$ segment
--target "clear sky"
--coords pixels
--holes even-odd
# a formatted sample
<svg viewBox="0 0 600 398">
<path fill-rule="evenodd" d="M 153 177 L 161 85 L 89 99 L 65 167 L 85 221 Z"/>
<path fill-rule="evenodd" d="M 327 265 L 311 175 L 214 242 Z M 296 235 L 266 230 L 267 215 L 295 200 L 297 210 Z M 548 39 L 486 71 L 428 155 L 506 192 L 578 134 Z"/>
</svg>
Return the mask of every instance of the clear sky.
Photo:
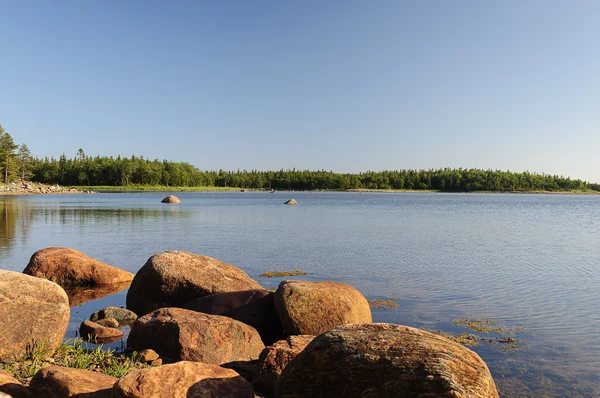
<svg viewBox="0 0 600 398">
<path fill-rule="evenodd" d="M 345 172 L 386 169 L 456 167 L 546 172 L 600 182 L 600 1 L 527 0 L 475 1 L 328 0 L 324 1 L 209 0 L 179 1 L 30 1 L 0 0 L 0 122 L 17 142 L 25 142 L 37 156 L 74 156 L 80 146 L 89 155 L 135 155 L 189 162 L 202 169 L 324 169 Z"/>
</svg>

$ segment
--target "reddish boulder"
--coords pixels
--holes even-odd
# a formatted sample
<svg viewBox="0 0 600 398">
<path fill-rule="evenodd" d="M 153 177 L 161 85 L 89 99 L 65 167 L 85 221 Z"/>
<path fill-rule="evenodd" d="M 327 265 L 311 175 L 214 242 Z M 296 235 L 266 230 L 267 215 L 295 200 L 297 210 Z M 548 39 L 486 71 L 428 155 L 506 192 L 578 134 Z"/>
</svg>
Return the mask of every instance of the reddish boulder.
<svg viewBox="0 0 600 398">
<path fill-rule="evenodd" d="M 101 373 L 81 369 L 67 368 L 59 366 L 50 366 L 39 371 L 32 379 L 30 385 L 30 389 L 36 397 L 53 398 L 81 397 L 112 398 L 112 387 L 118 379 Z"/>
<path fill-rule="evenodd" d="M 104 344 L 107 343 L 117 341 L 123 337 L 123 331 L 112 327 L 107 327 L 94 322 L 88 321 L 84 321 L 80 326 L 79 332 L 81 337 L 85 340 Z"/>
<path fill-rule="evenodd" d="M 50 280 L 55 282 L 62 286 L 91 286 L 113 284 L 120 284 L 126 282 L 130 282 L 135 276 L 131 273 L 103 263 L 76 250 L 67 248 L 55 247 L 45 248 L 34 253 L 23 273 L 37 277 Z"/>
<path fill-rule="evenodd" d="M 176 363 L 133 372 L 121 378 L 113 387 L 114 398 L 176 397 L 201 398 L 239 397 L 244 398 L 253 398 L 254 394 L 251 384 L 234 371 L 217 366 L 203 363 L 183 361 Z"/>
<path fill-rule="evenodd" d="M 289 362 L 295 358 L 316 336 L 299 335 L 297 336 L 291 336 L 284 340 L 279 341 L 263 350 L 260 356 L 252 378 L 252 382 L 255 389 L 269 396 L 272 396 L 275 384 L 280 375 Z"/>
<path fill-rule="evenodd" d="M 10 397 L 17 398 L 31 398 L 32 396 L 28 389 L 24 386 L 16 379 L 6 372 L 0 369 L 0 397 L 3 397 L 2 393 L 6 394 Z"/>
<path fill-rule="evenodd" d="M 281 282 L 274 296 L 275 307 L 281 321 L 288 335 L 297 335 L 301 334 L 318 335 L 334 327 L 345 324 L 359 324 L 372 322 L 372 317 L 370 307 L 365 297 L 355 288 L 346 284 L 331 282 L 314 282 L 289 280 Z"/>
<path fill-rule="evenodd" d="M 180 203 L 180 199 L 177 197 L 173 195 L 170 195 L 166 197 L 160 202 L 165 203 L 172 204 L 176 204 Z"/>
<path fill-rule="evenodd" d="M 262 288 L 245 273 L 236 267 L 209 257 L 180 251 L 168 251 L 152 256 L 138 272 L 133 280 L 127 295 L 127 308 L 142 316 L 158 308 L 169 307 L 179 307 L 194 299 L 216 293 L 256 289 Z"/>
<path fill-rule="evenodd" d="M 226 316 L 237 320 L 256 328 L 260 335 L 265 344 L 271 344 L 284 338 L 284 331 L 274 306 L 273 301 L 273 294 L 265 290 L 250 290 L 235 292 L 227 292 L 217 293 L 194 300 L 185 304 L 183 308 L 190 309 L 199 312 L 210 314 Z"/>
<path fill-rule="evenodd" d="M 46 355 L 51 355 L 57 347 L 61 344 L 70 319 L 70 311 L 68 298 L 64 290 L 56 284 L 46 280 L 33 277 L 17 272 L 0 270 L 0 361 L 23 358 L 26 354 L 26 349 L 32 346 L 43 347 Z"/>
<path fill-rule="evenodd" d="M 379 397 L 419 398 L 440 397 L 465 398 L 498 398 L 496 387 L 487 366 L 477 354 L 459 344 L 437 335 L 417 329 L 393 324 L 366 324 L 362 325 L 346 325 L 335 328 L 315 338 L 283 371 L 275 385 L 275 398 L 316 396 Z"/>
<path fill-rule="evenodd" d="M 141 317 L 132 325 L 127 343 L 128 348 L 138 351 L 149 348 L 153 349 L 167 362 L 173 362 L 185 360 L 201 362 L 218 365 L 236 361 L 244 361 L 257 359 L 264 346 L 257 331 L 253 328 L 241 322 L 222 316 L 205 314 L 178 308 L 162 308 Z"/>
</svg>

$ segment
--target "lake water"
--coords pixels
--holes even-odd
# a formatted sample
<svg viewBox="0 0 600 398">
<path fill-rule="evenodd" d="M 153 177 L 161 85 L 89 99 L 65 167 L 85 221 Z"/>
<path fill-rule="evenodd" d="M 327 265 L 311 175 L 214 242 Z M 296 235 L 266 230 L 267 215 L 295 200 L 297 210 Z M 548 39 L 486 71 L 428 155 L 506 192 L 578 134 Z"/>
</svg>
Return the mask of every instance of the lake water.
<svg viewBox="0 0 600 398">
<path fill-rule="evenodd" d="M 600 196 L 572 195 L 480 194 L 287 193 L 233 192 L 229 193 L 176 193 L 183 202 L 179 205 L 164 205 L 159 202 L 167 193 L 143 193 L 47 196 L 0 197 L 0 268 L 22 272 L 34 252 L 44 247 L 59 246 L 74 248 L 111 265 L 136 272 L 152 254 L 167 250 L 183 250 L 215 257 L 241 268 L 266 288 L 276 287 L 282 279 L 259 278 L 262 272 L 302 269 L 310 274 L 303 279 L 340 281 L 355 286 L 369 299 L 393 299 L 399 304 L 398 308 L 373 310 L 374 322 L 392 322 L 452 334 L 467 332 L 493 340 L 472 347 L 488 364 L 502 396 L 527 397 L 600 397 Z M 125 291 L 74 307 L 68 337 L 74 337 L 80 321 L 107 305 L 125 305 Z M 464 318 L 472 319 L 487 318 L 496 322 L 495 326 L 513 330 L 514 345 L 497 341 L 509 335 L 474 332 L 453 321 Z M 299 206 L 286 206 L 281 203 L 294 196 Z"/>
</svg>

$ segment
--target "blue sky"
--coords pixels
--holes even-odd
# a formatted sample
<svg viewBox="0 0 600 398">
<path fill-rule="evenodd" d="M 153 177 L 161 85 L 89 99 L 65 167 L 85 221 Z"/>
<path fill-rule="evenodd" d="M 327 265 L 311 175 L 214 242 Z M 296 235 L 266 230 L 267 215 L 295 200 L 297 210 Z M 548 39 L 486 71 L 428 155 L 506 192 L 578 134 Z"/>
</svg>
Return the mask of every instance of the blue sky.
<svg viewBox="0 0 600 398">
<path fill-rule="evenodd" d="M 386 169 L 456 167 L 525 170 L 565 175 L 600 182 L 600 1 L 402 1 L 398 0 L 344 1 L 15 1 L 0 1 L 0 123 L 19 142 L 26 142 L 37 156 L 74 156 L 80 146 L 90 155 L 142 155 L 153 158 L 187 161 L 202 169 L 254 169 L 306 168 L 351 172 Z"/>
</svg>

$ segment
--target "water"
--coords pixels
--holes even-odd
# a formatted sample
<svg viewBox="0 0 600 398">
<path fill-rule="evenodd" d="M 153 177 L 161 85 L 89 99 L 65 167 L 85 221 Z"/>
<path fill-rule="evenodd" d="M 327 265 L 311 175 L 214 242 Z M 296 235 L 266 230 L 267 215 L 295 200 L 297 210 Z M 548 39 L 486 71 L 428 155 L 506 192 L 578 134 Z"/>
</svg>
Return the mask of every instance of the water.
<svg viewBox="0 0 600 398">
<path fill-rule="evenodd" d="M 527 329 L 513 337 L 521 341 L 521 351 L 506 350 L 506 345 L 482 343 L 473 348 L 487 362 L 503 396 L 530 397 L 583 397 L 600 396 L 600 196 L 569 195 L 477 194 L 283 193 L 232 192 L 228 193 L 177 193 L 183 202 L 179 205 L 164 205 L 159 202 L 167 193 L 143 193 L 53 196 L 0 197 L 0 268 L 21 271 L 36 250 L 53 245 L 74 248 L 107 263 L 135 273 L 151 255 L 166 250 L 182 250 L 208 255 L 238 266 L 267 288 L 276 286 L 281 279 L 261 279 L 258 274 L 267 271 L 300 269 L 310 273 L 309 280 L 334 280 L 354 285 L 369 299 L 393 299 L 401 305 L 393 310 L 374 310 L 374 321 L 391 322 L 456 334 L 467 330 L 452 321 L 462 318 L 491 318 L 501 327 Z M 125 305 L 124 291 L 74 307 L 68 337 L 74 337 L 80 321 L 96 310 L 109 305 Z M 288 207 L 281 203 L 294 196 L 301 205 Z"/>
</svg>

